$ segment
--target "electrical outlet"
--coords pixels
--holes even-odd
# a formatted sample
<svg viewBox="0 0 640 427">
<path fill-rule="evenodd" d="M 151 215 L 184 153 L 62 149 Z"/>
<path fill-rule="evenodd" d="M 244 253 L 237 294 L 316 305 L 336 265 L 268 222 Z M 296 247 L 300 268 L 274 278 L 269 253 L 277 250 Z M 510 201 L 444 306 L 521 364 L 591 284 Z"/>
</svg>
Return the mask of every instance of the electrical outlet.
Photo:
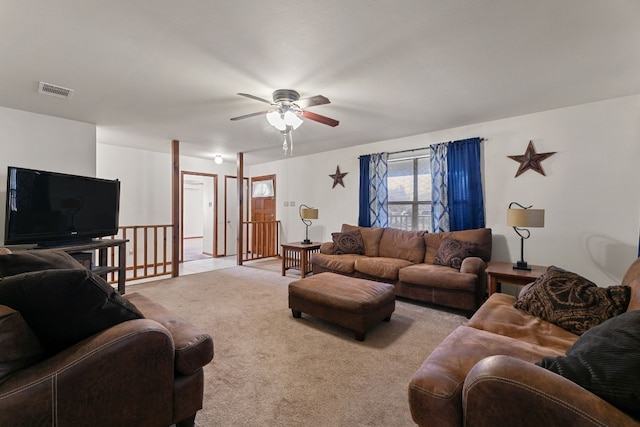
<svg viewBox="0 0 640 427">
<path fill-rule="evenodd" d="M 289 204 L 289 206 L 294 207 L 295 207 L 295 201 L 290 201 Z"/>
<path fill-rule="evenodd" d="M 289 206 L 289 202 L 288 201 L 284 201 L 284 207 L 288 207 Z"/>
</svg>

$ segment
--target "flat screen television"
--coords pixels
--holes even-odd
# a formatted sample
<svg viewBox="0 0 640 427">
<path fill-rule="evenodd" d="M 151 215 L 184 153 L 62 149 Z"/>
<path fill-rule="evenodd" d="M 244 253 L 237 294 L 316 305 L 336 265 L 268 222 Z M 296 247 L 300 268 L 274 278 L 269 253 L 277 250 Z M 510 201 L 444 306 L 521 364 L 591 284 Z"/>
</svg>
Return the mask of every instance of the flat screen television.
<svg viewBox="0 0 640 427">
<path fill-rule="evenodd" d="M 43 246 L 74 244 L 105 236 L 114 235 L 118 233 L 120 184 L 119 180 L 111 180 L 8 166 L 7 178 L 5 233 L 5 245 L 26 244 L 37 244 Z"/>
</svg>

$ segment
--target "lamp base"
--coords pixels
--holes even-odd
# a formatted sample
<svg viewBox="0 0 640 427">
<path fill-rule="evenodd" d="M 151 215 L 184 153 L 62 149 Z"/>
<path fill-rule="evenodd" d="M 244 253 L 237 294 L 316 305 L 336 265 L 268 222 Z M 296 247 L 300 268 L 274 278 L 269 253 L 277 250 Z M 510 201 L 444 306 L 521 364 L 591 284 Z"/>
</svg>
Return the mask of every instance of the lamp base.
<svg viewBox="0 0 640 427">
<path fill-rule="evenodd" d="M 312 243 L 311 240 L 307 239 L 304 240 L 300 243 L 305 244 L 310 244 Z"/>
<path fill-rule="evenodd" d="M 525 261 L 517 261 L 516 264 L 513 265 L 513 269 L 525 270 L 530 271 L 531 269 Z"/>
</svg>

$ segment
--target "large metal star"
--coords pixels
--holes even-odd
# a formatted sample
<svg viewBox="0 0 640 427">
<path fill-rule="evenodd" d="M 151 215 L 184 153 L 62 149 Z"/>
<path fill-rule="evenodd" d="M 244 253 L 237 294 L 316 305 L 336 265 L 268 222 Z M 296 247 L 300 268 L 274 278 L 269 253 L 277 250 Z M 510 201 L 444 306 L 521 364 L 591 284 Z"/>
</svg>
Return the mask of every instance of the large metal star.
<svg viewBox="0 0 640 427">
<path fill-rule="evenodd" d="M 517 177 L 526 171 L 530 169 L 535 171 L 541 174 L 546 176 L 546 175 L 542 167 L 541 162 L 557 152 L 536 153 L 534 146 L 531 140 L 528 145 L 524 155 L 513 155 L 508 157 L 520 163 L 520 165 L 516 173 L 515 177 Z"/>
<path fill-rule="evenodd" d="M 334 180 L 332 188 L 335 188 L 336 185 L 339 184 L 345 187 L 343 180 L 344 176 L 345 176 L 349 173 L 341 173 L 340 170 L 339 166 L 337 166 L 336 172 L 337 173 L 328 175 Z"/>
</svg>

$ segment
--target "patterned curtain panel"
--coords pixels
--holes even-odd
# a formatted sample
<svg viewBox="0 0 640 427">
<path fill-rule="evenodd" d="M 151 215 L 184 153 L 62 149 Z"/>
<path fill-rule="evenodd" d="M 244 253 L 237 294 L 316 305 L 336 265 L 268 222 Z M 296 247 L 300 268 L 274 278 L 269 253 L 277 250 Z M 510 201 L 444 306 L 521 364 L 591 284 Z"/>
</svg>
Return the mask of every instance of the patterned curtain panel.
<svg viewBox="0 0 640 427">
<path fill-rule="evenodd" d="M 448 184 L 447 159 L 448 143 L 442 143 L 430 146 L 430 162 L 432 182 L 432 204 L 431 208 L 432 218 L 432 227 L 434 232 L 445 232 L 450 231 L 449 218 L 448 195 Z"/>
<path fill-rule="evenodd" d="M 366 227 L 386 227 L 388 223 L 388 210 L 387 205 L 388 199 L 387 176 L 387 167 L 388 153 L 378 153 L 369 155 L 360 156 L 359 220 L 358 218 L 358 225 Z"/>
<path fill-rule="evenodd" d="M 447 143 L 443 143 L 431 146 L 432 202 L 432 219 L 434 232 L 453 231 L 480 228 L 485 226 L 480 158 L 480 137 Z"/>
<path fill-rule="evenodd" d="M 388 199 L 387 174 L 388 168 L 388 153 L 384 152 L 370 155 L 369 166 L 369 211 L 371 227 L 387 227 L 388 223 L 388 209 L 387 205 Z"/>
</svg>

